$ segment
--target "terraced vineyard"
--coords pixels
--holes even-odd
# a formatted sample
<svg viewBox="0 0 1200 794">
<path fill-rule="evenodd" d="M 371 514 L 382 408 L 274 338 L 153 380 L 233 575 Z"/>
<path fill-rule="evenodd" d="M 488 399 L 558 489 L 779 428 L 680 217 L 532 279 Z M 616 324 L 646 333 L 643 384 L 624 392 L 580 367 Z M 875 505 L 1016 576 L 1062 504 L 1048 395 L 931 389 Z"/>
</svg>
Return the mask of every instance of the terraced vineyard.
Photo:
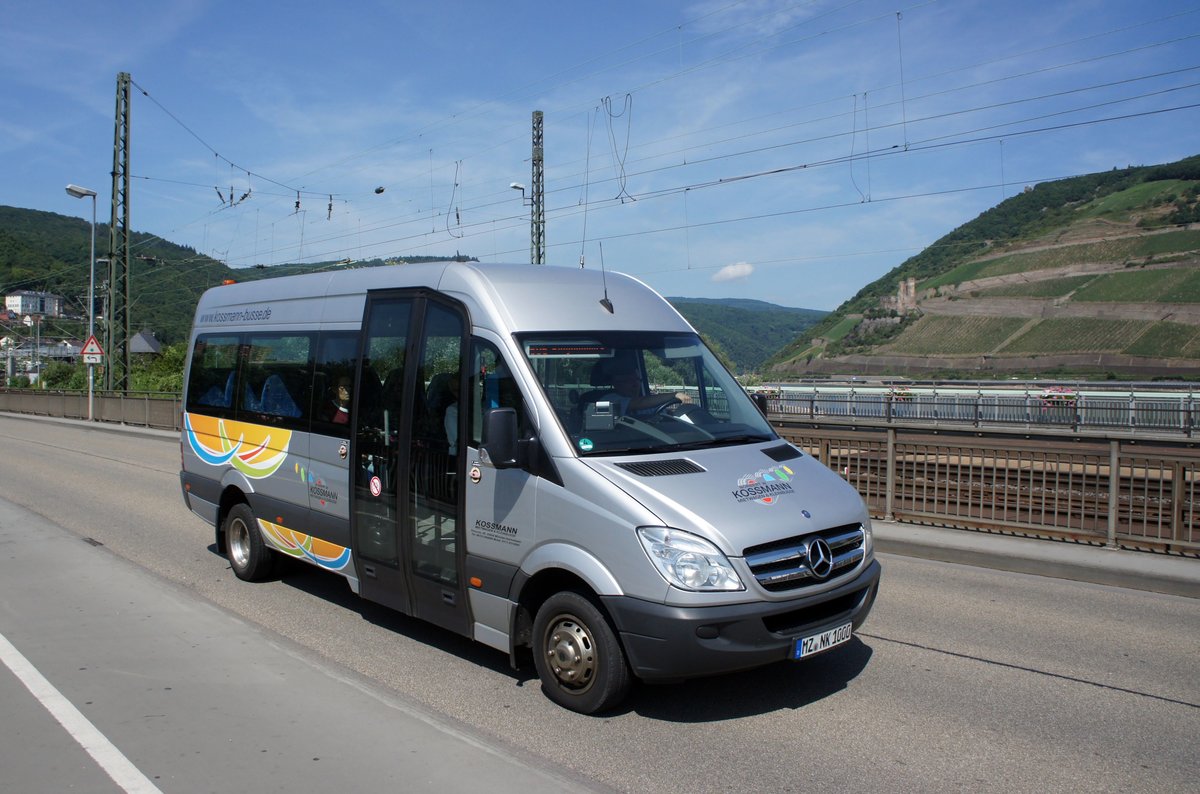
<svg viewBox="0 0 1200 794">
<path fill-rule="evenodd" d="M 1039 353 L 1121 352 L 1134 343 L 1140 335 L 1146 332 L 1154 323 L 1143 321 L 1116 321 L 1087 318 L 1045 319 L 998 351 L 1002 353 Z"/>
<path fill-rule="evenodd" d="M 1196 261 L 1191 263 L 1192 270 L 1175 290 L 1159 298 L 1160 302 L 1183 303 L 1200 303 L 1200 273 L 1195 270 Z"/>
<path fill-rule="evenodd" d="M 969 378 L 990 375 L 1054 373 L 1058 377 L 1200 377 L 1200 155 L 1174 163 L 1117 170 L 1035 185 L 959 227 L 860 292 L 814 330 L 813 339 L 801 339 L 780 351 L 772 362 L 781 376 L 852 373 Z M 857 316 L 903 318 L 893 335 L 880 336 L 870 324 L 848 329 Z M 823 340 L 848 334 L 862 343 L 823 345 Z"/>
<path fill-rule="evenodd" d="M 1053 298 L 1065 296 L 1097 277 L 1093 275 L 1080 276 L 1039 281 L 1027 282 L 1000 287 L 996 287 L 979 291 L 972 295 L 980 297 L 1017 297 L 1040 298 Z"/>
<path fill-rule="evenodd" d="M 1073 300 L 1095 302 L 1149 302 L 1162 301 L 1179 302 L 1180 287 L 1190 274 L 1184 269 L 1167 269 L 1118 273 L 1098 277 L 1074 293 Z"/>
<path fill-rule="evenodd" d="M 1200 355 L 1200 327 L 1168 322 L 1156 324 L 1137 339 L 1123 351 L 1133 355 L 1161 358 L 1194 358 Z"/>
<path fill-rule="evenodd" d="M 927 316 L 922 318 L 902 335 L 899 340 L 888 347 L 891 352 L 909 355 L 943 354 L 948 355 L 978 355 L 991 352 L 999 343 L 1018 331 L 1026 321 L 1020 318 L 1008 318 Z"/>
<path fill-rule="evenodd" d="M 927 289 L 991 277 L 1036 271 L 1057 269 L 1092 263 L 1142 261 L 1152 257 L 1170 256 L 1200 249 L 1200 231 L 1187 230 L 1147 236 L 1105 240 L 1087 244 L 1053 247 L 1027 252 L 1020 252 L 965 264 L 943 275 L 920 283 L 918 289 Z"/>
</svg>

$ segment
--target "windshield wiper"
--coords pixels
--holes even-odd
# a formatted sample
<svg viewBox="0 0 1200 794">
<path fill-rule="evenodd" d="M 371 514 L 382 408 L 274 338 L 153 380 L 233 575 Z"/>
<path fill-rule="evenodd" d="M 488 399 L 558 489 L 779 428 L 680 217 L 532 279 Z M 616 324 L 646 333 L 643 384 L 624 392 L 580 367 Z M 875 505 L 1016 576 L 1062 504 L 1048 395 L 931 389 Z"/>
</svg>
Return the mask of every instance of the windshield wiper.
<svg viewBox="0 0 1200 794">
<path fill-rule="evenodd" d="M 679 451 L 701 449 L 750 443 L 757 443 L 771 441 L 772 437 L 759 434 L 742 434 L 695 441 L 691 442 L 685 442 L 659 447 L 657 451 Z"/>
<path fill-rule="evenodd" d="M 582 453 L 581 457 L 600 457 L 612 455 L 635 454 L 653 454 L 662 451 L 662 447 L 648 447 L 641 446 L 637 447 L 598 447 L 586 452 Z"/>
</svg>

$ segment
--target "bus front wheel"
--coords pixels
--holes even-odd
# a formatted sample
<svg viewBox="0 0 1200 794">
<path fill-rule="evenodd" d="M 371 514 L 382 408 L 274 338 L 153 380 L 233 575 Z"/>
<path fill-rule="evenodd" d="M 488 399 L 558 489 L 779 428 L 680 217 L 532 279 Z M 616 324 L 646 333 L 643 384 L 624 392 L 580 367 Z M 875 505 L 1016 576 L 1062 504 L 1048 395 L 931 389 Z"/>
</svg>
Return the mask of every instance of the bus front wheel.
<svg viewBox="0 0 1200 794">
<path fill-rule="evenodd" d="M 231 508 L 225 519 L 224 531 L 228 558 L 235 575 L 240 579 L 247 581 L 260 581 L 271 576 L 274 570 L 275 556 L 266 546 L 254 515 L 248 505 L 240 503 Z"/>
<path fill-rule="evenodd" d="M 535 665 L 546 694 L 558 704 L 576 712 L 590 714 L 612 708 L 624 699 L 630 689 L 631 675 L 620 643 L 605 617 L 592 601 L 575 592 L 565 591 L 551 596 L 537 612 L 533 627 Z"/>
</svg>

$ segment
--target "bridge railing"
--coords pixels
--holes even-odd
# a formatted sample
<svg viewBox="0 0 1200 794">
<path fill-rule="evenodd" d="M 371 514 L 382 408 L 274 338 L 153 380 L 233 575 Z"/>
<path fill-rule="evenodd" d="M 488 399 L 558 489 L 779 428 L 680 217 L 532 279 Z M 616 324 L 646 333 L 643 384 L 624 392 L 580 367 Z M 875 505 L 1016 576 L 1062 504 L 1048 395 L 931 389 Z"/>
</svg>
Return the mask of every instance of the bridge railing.
<svg viewBox="0 0 1200 794">
<path fill-rule="evenodd" d="M 1075 431 L 1110 431 L 1155 432 L 1192 438 L 1196 433 L 1196 395 L 1190 391 L 1166 392 L 1090 393 L 1086 391 L 1054 387 L 1041 390 L 977 390 L 931 387 L 786 387 L 768 390 L 768 410 L 781 416 L 813 420 L 836 419 L 868 419 L 894 424 L 941 424 L 977 427 L 1058 427 Z"/>
<path fill-rule="evenodd" d="M 93 418 L 98 421 L 168 430 L 179 430 L 181 426 L 181 402 L 179 394 L 150 392 L 98 392 L 93 395 Z M 86 391 L 21 389 L 0 389 L 0 411 L 76 419 L 88 419 L 88 396 Z"/>
<path fill-rule="evenodd" d="M 860 492 L 873 516 L 893 520 L 1075 540 L 1116 547 L 1123 546 L 1200 556 L 1200 451 L 1187 444 L 1143 439 L 1086 437 L 1059 432 L 963 431 L 928 427 L 810 423 L 773 417 L 777 432 L 843 476 Z"/>
<path fill-rule="evenodd" d="M 1066 418 L 1053 411 L 1030 410 L 1020 397 L 963 400 L 962 395 L 919 395 L 904 403 L 902 423 L 886 398 L 841 403 L 848 413 L 833 418 L 799 415 L 795 400 L 777 401 L 769 417 L 778 433 L 847 479 L 861 493 L 873 516 L 889 519 L 1151 549 L 1200 556 L 1200 451 L 1184 438 L 1174 439 L 1146 429 L 1149 421 L 1132 425 L 1142 431 L 1130 436 L 1124 407 L 1090 403 L 1089 433 L 1071 431 L 1083 411 L 1075 405 Z M 94 402 L 97 420 L 178 431 L 181 414 L 178 394 L 99 394 Z M 87 416 L 87 393 L 0 389 L 0 411 L 80 419 Z M 1026 411 L 1023 427 L 983 428 L 998 416 Z M 1177 405 L 1161 409 L 1174 421 Z M 1106 422 L 1119 432 L 1104 433 Z"/>
</svg>

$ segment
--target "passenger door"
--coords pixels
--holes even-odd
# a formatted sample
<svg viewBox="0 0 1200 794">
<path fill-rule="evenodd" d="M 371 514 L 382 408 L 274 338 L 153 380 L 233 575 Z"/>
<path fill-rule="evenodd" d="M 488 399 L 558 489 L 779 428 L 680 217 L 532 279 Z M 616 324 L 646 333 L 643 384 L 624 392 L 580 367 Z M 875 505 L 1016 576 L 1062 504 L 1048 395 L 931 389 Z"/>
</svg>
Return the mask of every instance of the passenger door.
<svg viewBox="0 0 1200 794">
<path fill-rule="evenodd" d="M 457 404 L 461 395 L 465 318 L 460 308 L 426 293 L 394 294 L 369 297 L 364 328 L 364 354 L 359 373 L 355 456 L 357 465 L 353 530 L 363 596 L 465 634 L 469 627 L 463 589 L 461 528 L 458 487 L 462 476 L 457 434 Z M 447 431 L 447 416 L 456 436 Z"/>
<path fill-rule="evenodd" d="M 355 420 L 353 459 L 353 479 L 352 538 L 362 596 L 405 612 L 411 612 L 411 597 L 400 566 L 401 552 L 398 531 L 400 525 L 401 485 L 405 480 L 401 455 L 402 399 L 415 298 L 399 295 L 368 298 L 361 358 L 354 396 Z"/>
<path fill-rule="evenodd" d="M 461 481 L 457 407 L 460 402 L 464 351 L 464 319 L 461 310 L 431 298 L 423 302 L 423 325 L 409 397 L 406 401 L 409 445 L 408 491 L 404 499 L 405 542 L 416 616 L 467 635 L 468 625 L 462 573 L 463 545 L 458 488 Z"/>
</svg>

